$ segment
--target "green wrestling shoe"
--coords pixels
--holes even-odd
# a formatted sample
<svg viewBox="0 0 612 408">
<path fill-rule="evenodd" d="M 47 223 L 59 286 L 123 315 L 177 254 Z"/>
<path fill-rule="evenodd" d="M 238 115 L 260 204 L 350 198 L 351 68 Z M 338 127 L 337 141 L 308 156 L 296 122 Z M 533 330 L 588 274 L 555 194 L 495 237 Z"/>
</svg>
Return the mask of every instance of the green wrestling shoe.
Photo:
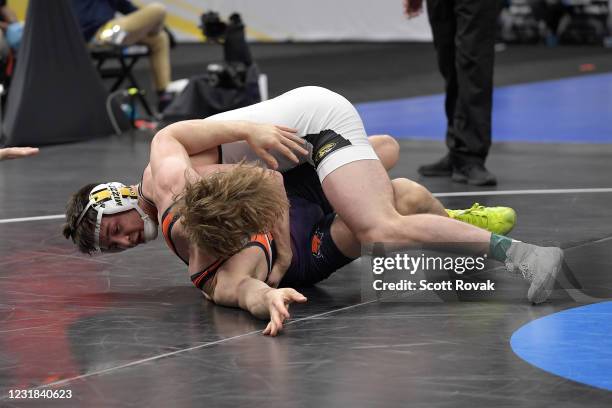
<svg viewBox="0 0 612 408">
<path fill-rule="evenodd" d="M 506 207 L 486 207 L 475 203 L 471 208 L 464 210 L 446 210 L 450 218 L 458 220 L 487 230 L 493 233 L 501 235 L 505 235 L 512 230 L 516 222 L 516 213 L 512 208 Z"/>
</svg>

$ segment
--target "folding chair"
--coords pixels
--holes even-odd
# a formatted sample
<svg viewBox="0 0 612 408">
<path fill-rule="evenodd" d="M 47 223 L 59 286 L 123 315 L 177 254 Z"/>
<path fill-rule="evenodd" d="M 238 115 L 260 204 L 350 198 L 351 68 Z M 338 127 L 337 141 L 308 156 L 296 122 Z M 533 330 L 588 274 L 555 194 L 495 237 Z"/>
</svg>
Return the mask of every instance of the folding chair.
<svg viewBox="0 0 612 408">
<path fill-rule="evenodd" d="M 96 62 L 96 67 L 102 78 L 107 79 L 112 78 L 114 81 L 110 89 L 111 93 L 115 91 L 127 80 L 130 86 L 140 89 L 138 83 L 133 75 L 132 70 L 135 65 L 142 57 L 146 57 L 150 55 L 150 51 L 148 47 L 144 45 L 118 46 L 117 45 L 94 45 L 90 46 L 90 55 Z M 143 94 L 138 93 L 137 96 L 146 112 L 150 116 L 154 116 L 152 109 Z M 105 65 L 106 61 L 115 62 L 114 66 L 110 67 Z"/>
</svg>

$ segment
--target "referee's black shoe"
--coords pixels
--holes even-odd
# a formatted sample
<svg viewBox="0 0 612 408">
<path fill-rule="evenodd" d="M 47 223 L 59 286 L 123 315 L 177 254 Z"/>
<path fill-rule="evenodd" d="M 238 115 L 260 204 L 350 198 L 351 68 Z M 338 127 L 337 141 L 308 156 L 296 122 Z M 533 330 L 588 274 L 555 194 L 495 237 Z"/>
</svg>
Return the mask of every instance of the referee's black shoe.
<svg viewBox="0 0 612 408">
<path fill-rule="evenodd" d="M 449 177 L 452 175 L 453 169 L 449 155 L 448 154 L 436 162 L 431 164 L 420 166 L 418 169 L 418 173 L 423 176 L 434 177 Z"/>
<path fill-rule="evenodd" d="M 478 186 L 492 186 L 497 185 L 496 177 L 486 169 L 484 165 L 479 163 L 469 163 L 459 167 L 455 167 L 452 173 L 452 180 L 456 182 L 465 183 Z"/>
</svg>

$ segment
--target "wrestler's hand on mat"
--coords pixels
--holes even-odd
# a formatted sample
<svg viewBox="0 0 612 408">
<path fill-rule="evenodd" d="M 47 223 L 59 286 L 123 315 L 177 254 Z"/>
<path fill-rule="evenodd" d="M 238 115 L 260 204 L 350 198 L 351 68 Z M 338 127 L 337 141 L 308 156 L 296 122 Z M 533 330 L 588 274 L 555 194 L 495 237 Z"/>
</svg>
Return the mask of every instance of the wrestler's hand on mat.
<svg viewBox="0 0 612 408">
<path fill-rule="evenodd" d="M 12 147 L 0 149 L 0 160 L 4 160 L 20 158 L 35 155 L 39 153 L 39 149 L 30 147 Z"/>
<path fill-rule="evenodd" d="M 264 335 L 275 336 L 283 329 L 283 322 L 290 317 L 288 310 L 290 304 L 295 302 L 300 303 L 305 303 L 308 299 L 296 290 L 289 288 L 284 288 L 280 289 L 273 289 L 266 293 L 266 302 L 270 316 L 270 321 L 263 332 Z"/>
<path fill-rule="evenodd" d="M 255 153 L 272 169 L 278 169 L 278 161 L 268 152 L 272 150 L 277 151 L 296 163 L 300 162 L 296 154 L 297 153 L 304 156 L 308 155 L 308 150 L 303 147 L 305 141 L 297 135 L 297 130 L 288 127 L 264 124 L 253 123 L 252 128 L 246 140 Z"/>
<path fill-rule="evenodd" d="M 403 0 L 404 12 L 405 16 L 409 18 L 411 18 L 416 17 L 422 13 L 423 9 L 423 0 Z"/>
</svg>

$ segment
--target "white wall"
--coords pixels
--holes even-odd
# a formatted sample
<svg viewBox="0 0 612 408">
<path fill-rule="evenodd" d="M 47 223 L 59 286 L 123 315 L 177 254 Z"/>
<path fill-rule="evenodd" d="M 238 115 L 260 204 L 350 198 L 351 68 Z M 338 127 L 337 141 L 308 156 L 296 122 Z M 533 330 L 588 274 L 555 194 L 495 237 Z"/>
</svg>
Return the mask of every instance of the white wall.
<svg viewBox="0 0 612 408">
<path fill-rule="evenodd" d="M 201 12 L 212 10 L 219 12 L 224 19 L 235 11 L 239 12 L 247 25 L 247 35 L 251 40 L 264 41 L 332 41 L 355 40 L 378 41 L 397 41 L 410 40 L 427 41 L 431 40 L 431 33 L 425 14 L 408 21 L 402 14 L 402 0 L 161 0 L 168 8 L 168 24 L 181 40 L 197 40 L 201 38 L 197 26 Z M 144 4 L 155 0 L 134 0 L 135 3 Z"/>
</svg>

